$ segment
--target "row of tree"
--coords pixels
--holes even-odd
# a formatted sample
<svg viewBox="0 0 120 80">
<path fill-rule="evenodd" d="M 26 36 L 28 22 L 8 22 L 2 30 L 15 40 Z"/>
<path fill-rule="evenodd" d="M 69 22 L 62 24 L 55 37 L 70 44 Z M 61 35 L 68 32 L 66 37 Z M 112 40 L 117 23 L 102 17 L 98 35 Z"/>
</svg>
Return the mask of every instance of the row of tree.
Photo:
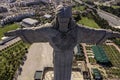
<svg viewBox="0 0 120 80">
<path fill-rule="evenodd" d="M 15 74 L 17 70 L 18 68 L 19 70 L 20 64 L 23 64 L 23 62 L 25 59 L 25 53 L 27 53 L 27 49 L 25 44 L 21 41 L 20 41 L 18 42 L 13 45 L 9 47 L 4 49 L 5 50 L 0 51 L 1 55 L 0 53 L 0 80 L 13 80 Z"/>
</svg>

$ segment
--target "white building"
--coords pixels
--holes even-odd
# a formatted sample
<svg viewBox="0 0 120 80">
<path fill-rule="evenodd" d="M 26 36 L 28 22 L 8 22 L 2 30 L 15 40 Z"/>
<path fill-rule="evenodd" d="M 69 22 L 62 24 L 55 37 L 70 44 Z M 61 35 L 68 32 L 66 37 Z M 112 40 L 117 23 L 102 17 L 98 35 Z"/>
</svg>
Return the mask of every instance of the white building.
<svg viewBox="0 0 120 80">
<path fill-rule="evenodd" d="M 39 22 L 37 20 L 29 18 L 25 18 L 27 19 L 23 19 L 21 23 L 21 26 L 26 27 L 35 27 Z"/>
<path fill-rule="evenodd" d="M 45 14 L 44 17 L 47 18 L 51 18 L 52 16 L 48 14 Z"/>
</svg>

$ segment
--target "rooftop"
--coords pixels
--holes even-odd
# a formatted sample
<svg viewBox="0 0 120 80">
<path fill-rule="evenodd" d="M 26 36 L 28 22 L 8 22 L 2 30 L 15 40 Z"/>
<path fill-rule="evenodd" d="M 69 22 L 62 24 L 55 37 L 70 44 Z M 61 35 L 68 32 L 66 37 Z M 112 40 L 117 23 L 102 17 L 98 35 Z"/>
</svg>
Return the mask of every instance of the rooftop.
<svg viewBox="0 0 120 80">
<path fill-rule="evenodd" d="M 36 79 L 41 79 L 42 75 L 42 71 L 36 71 L 34 77 Z"/>
<path fill-rule="evenodd" d="M 34 19 L 28 18 L 26 18 L 21 21 L 27 23 L 31 25 L 38 23 L 38 21 Z"/>
<path fill-rule="evenodd" d="M 46 18 L 50 18 L 52 16 L 48 14 L 45 14 L 44 17 Z"/>
</svg>

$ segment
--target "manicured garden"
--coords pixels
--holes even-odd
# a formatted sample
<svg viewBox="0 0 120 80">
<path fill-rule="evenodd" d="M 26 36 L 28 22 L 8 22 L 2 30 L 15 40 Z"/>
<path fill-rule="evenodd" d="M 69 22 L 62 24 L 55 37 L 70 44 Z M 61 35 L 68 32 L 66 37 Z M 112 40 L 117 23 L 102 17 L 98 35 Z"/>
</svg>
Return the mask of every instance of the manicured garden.
<svg viewBox="0 0 120 80">
<path fill-rule="evenodd" d="M 23 65 L 24 63 L 24 59 L 25 61 L 27 57 L 24 55 L 28 52 L 27 49 L 27 48 L 30 46 L 25 44 L 25 43 L 22 42 L 24 41 L 17 41 L 19 42 L 15 43 L 12 45 L 0 51 L 0 80 L 13 80 L 15 74 L 18 69 L 19 71 L 20 65 Z"/>
<path fill-rule="evenodd" d="M 91 57 L 88 57 L 89 62 L 92 64 L 96 64 L 97 63 L 95 59 Z"/>
<path fill-rule="evenodd" d="M 85 46 L 88 58 L 89 62 L 92 64 L 96 64 L 97 62 L 93 56 L 94 56 L 94 54 L 90 52 L 92 52 L 92 47 L 90 46 Z"/>
<path fill-rule="evenodd" d="M 119 60 L 120 56 L 120 52 L 112 45 L 102 45 L 101 48 L 103 48 L 104 51 L 110 62 L 110 64 L 106 64 L 106 66 L 103 66 L 104 69 L 107 75 L 107 79 L 111 79 L 109 80 L 113 79 L 118 80 L 120 79 L 120 58 Z M 96 64 L 96 60 L 94 58 L 90 57 L 88 58 L 90 63 L 92 64 Z M 91 47 L 86 47 L 86 49 L 91 50 Z M 100 51 L 101 53 L 101 50 Z M 100 55 L 99 56 L 100 58 Z"/>
<path fill-rule="evenodd" d="M 3 37 L 5 32 L 12 30 L 14 30 L 20 27 L 19 26 L 18 24 L 10 24 L 3 27 L 0 27 L 0 40 L 2 36 Z"/>
<path fill-rule="evenodd" d="M 111 62 L 112 63 L 112 67 L 105 67 L 106 72 L 108 76 L 108 78 L 120 78 L 120 53 L 115 47 L 111 45 L 112 46 L 104 45 L 103 44 L 104 51 L 105 49 L 106 54 Z"/>
</svg>

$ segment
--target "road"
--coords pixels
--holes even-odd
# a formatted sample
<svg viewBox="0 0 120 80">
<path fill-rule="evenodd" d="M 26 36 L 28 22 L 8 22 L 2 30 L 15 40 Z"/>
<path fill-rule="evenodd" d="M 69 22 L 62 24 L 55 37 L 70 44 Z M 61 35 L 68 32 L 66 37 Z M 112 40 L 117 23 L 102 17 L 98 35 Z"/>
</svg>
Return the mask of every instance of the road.
<svg viewBox="0 0 120 80">
<path fill-rule="evenodd" d="M 22 70 L 21 75 L 18 76 L 17 80 L 34 80 L 34 74 L 36 70 L 43 70 L 43 68 L 48 66 L 51 67 L 53 66 L 52 61 L 53 60 L 52 55 L 53 50 L 48 43 L 34 43 L 29 49 L 29 51 L 27 55 L 27 59 L 22 67 L 23 72 Z"/>
<path fill-rule="evenodd" d="M 116 26 L 120 26 L 120 18 L 118 18 L 118 17 L 107 12 L 101 10 L 97 10 L 98 13 L 100 17 L 101 17 L 108 21 L 111 26 L 115 27 Z"/>
<path fill-rule="evenodd" d="M 22 39 L 18 37 L 10 41 L 5 43 L 4 45 L 0 45 L 0 50 L 4 49 L 13 44 L 21 40 Z"/>
</svg>

